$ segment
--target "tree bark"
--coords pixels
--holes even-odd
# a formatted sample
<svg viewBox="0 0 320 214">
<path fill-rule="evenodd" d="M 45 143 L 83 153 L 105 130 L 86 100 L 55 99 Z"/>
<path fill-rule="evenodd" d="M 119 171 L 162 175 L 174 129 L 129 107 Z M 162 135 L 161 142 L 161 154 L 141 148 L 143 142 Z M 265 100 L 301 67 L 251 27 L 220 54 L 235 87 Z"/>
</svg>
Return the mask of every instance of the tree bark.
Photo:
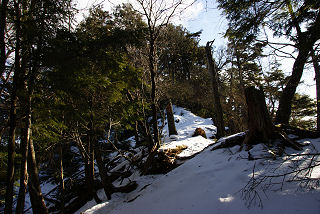
<svg viewBox="0 0 320 214">
<path fill-rule="evenodd" d="M 1 52 L 0 61 L 0 66 L 1 78 L 2 78 L 5 71 L 6 55 L 5 42 L 5 38 L 6 24 L 7 10 L 8 0 L 2 0 L 1 4 L 0 29 L 0 54 Z"/>
<path fill-rule="evenodd" d="M 85 178 L 88 192 L 88 200 L 90 200 L 93 198 L 96 202 L 97 203 L 101 203 L 101 201 L 98 197 L 96 193 L 96 191 L 94 183 L 94 156 L 95 158 L 93 143 L 92 142 L 88 143 L 88 152 L 89 158 L 88 156 L 85 165 Z"/>
<path fill-rule="evenodd" d="M 316 86 L 316 90 L 317 114 L 317 131 L 320 131 L 320 67 L 317 58 L 317 56 L 315 56 L 315 52 L 314 49 L 312 49 L 311 54 L 313 64 L 315 73 Z"/>
<path fill-rule="evenodd" d="M 25 126 L 22 133 L 21 146 L 21 150 L 22 158 L 21 162 L 20 179 L 20 185 L 17 204 L 16 209 L 16 213 L 18 214 L 23 213 L 25 200 L 26 190 L 28 182 L 27 160 L 28 158 L 28 149 L 30 137 L 31 129 L 31 97 L 30 93 L 27 98 L 25 98 L 25 106 L 24 110 L 25 112 L 25 120 L 24 124 Z"/>
<path fill-rule="evenodd" d="M 63 151 L 62 144 L 60 141 L 59 146 L 59 151 L 60 167 L 60 208 L 60 213 L 63 214 L 65 213 L 65 188 L 64 177 L 63 160 Z"/>
<path fill-rule="evenodd" d="M 27 162 L 28 158 L 28 149 L 30 138 L 32 122 L 31 117 L 32 119 L 32 99 L 35 75 L 35 71 L 36 69 L 30 65 L 29 70 L 29 75 L 27 75 L 27 70 L 26 65 L 28 60 L 30 61 L 29 51 L 24 44 L 27 39 L 26 32 L 26 27 L 22 25 L 21 31 L 22 29 L 21 44 L 22 42 L 21 49 L 21 64 L 20 68 L 21 76 L 20 75 L 21 82 L 20 80 L 21 88 L 21 92 L 19 98 L 23 111 L 22 111 L 24 115 L 22 132 L 21 133 L 22 137 L 21 138 L 21 150 L 22 158 L 21 162 L 20 179 L 20 185 L 17 204 L 16 209 L 16 213 L 24 213 L 24 207 L 26 191 L 28 180 Z M 25 0 L 22 4 L 22 11 L 26 11 L 26 3 Z"/>
<path fill-rule="evenodd" d="M 94 159 L 94 154 L 92 154 L 92 148 L 90 142 L 90 138 L 88 141 L 86 147 L 88 148 L 85 148 L 81 139 L 80 136 L 77 136 L 75 140 L 76 140 L 77 144 L 85 166 L 85 181 L 87 192 L 86 197 L 85 195 L 82 199 L 87 201 L 92 199 L 93 198 L 95 194 L 94 181 L 94 163 L 92 159 L 93 157 Z"/>
<path fill-rule="evenodd" d="M 96 150 L 95 148 L 96 153 L 95 157 L 97 162 L 98 168 L 104 190 L 108 200 L 111 200 L 111 195 L 113 190 L 113 186 L 111 181 L 108 175 L 107 176 L 107 171 L 104 165 L 100 151 L 100 149 L 98 145 L 98 143 L 96 143 Z"/>
<path fill-rule="evenodd" d="M 211 75 L 214 100 L 215 122 L 217 127 L 217 131 L 216 138 L 219 138 L 225 135 L 225 130 L 223 118 L 223 113 L 220 100 L 220 95 L 218 87 L 218 76 L 215 64 L 212 57 L 211 48 L 213 41 L 209 42 L 207 42 L 206 47 L 206 53 L 208 64 L 208 70 L 210 75 Z"/>
<path fill-rule="evenodd" d="M 34 148 L 31 131 L 30 133 L 29 147 L 28 162 L 28 167 L 29 181 L 28 183 L 30 198 L 32 206 L 33 213 L 39 213 L 44 214 L 48 213 L 47 207 L 46 207 L 43 196 L 41 191 L 37 165 L 36 160 Z"/>
<path fill-rule="evenodd" d="M 154 135 L 153 146 L 160 147 L 160 143 L 159 134 L 157 117 L 156 102 L 156 88 L 155 77 L 154 58 L 154 52 L 155 40 L 152 33 L 150 33 L 150 38 L 149 57 L 149 68 L 151 79 L 151 105 L 153 121 L 153 131 Z"/>
<path fill-rule="evenodd" d="M 175 124 L 173 112 L 171 100 L 170 100 L 166 108 L 167 116 L 168 126 L 169 132 L 169 136 L 172 135 L 176 135 L 178 134 L 176 129 Z"/>
<path fill-rule="evenodd" d="M 313 47 L 316 41 L 320 39 L 320 12 L 318 14 L 315 21 L 311 27 L 305 32 L 299 33 L 299 27 L 296 27 L 298 32 L 298 43 L 297 45 L 299 53 L 294 63 L 291 76 L 286 86 L 283 91 L 279 101 L 278 109 L 276 114 L 275 123 L 278 124 L 288 124 L 290 119 L 291 111 L 291 103 L 297 87 L 300 81 L 303 72 L 304 66 L 308 58 L 309 54 Z"/>
<path fill-rule="evenodd" d="M 13 199 L 14 174 L 15 147 L 16 130 L 17 106 L 17 100 L 18 102 L 17 94 L 19 85 L 20 67 L 20 39 L 21 35 L 20 22 L 21 13 L 20 12 L 20 1 L 16 2 L 15 1 L 16 24 L 16 38 L 15 61 L 15 70 L 13 78 L 13 83 L 11 95 L 10 108 L 10 115 L 9 124 L 10 128 L 9 131 L 8 154 L 7 177 L 7 184 L 5 200 L 5 213 L 7 214 L 12 213 Z"/>
<path fill-rule="evenodd" d="M 277 124 L 289 124 L 289 121 L 291 113 L 291 105 L 294 94 L 302 76 L 305 63 L 307 60 L 311 46 L 309 44 L 309 48 L 305 48 L 302 50 L 300 50 L 297 58 L 294 63 L 292 74 L 286 86 L 283 91 L 279 101 L 279 104 L 275 120 L 276 125 Z"/>
<path fill-rule="evenodd" d="M 100 198 L 98 197 L 94 183 L 94 179 L 95 171 L 94 167 L 95 153 L 95 145 L 96 141 L 95 137 L 94 126 L 93 106 L 93 96 L 92 96 L 89 104 L 90 112 L 90 120 L 88 126 L 89 130 L 88 135 L 88 152 L 89 156 L 88 161 L 88 173 L 86 176 L 87 181 L 88 185 L 88 191 L 91 199 L 93 197 L 96 203 L 98 204 L 102 202 Z"/>
<path fill-rule="evenodd" d="M 262 90 L 259 90 L 254 87 L 249 87 L 245 89 L 245 94 L 248 110 L 248 126 L 249 130 L 244 141 L 244 144 L 249 146 L 256 143 L 263 142 L 267 142 L 275 137 L 274 127 L 267 109 L 264 94 Z"/>
</svg>

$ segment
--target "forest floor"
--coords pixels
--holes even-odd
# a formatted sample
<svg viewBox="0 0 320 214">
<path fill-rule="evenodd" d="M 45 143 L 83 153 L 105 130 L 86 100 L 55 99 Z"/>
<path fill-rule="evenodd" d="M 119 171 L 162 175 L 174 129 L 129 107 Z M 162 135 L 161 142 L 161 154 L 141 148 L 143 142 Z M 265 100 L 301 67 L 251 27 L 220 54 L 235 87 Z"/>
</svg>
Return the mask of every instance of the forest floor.
<svg viewBox="0 0 320 214">
<path fill-rule="evenodd" d="M 114 193 L 111 200 L 107 201 L 102 189 L 98 191 L 100 198 L 106 199 L 103 203 L 96 205 L 95 201 L 90 201 L 77 212 L 112 214 L 118 213 L 161 214 L 165 213 L 169 214 L 218 213 L 226 214 L 231 213 L 283 213 L 297 214 L 304 213 L 320 213 L 320 139 L 302 139 L 296 140 L 304 145 L 303 151 L 298 152 L 292 149 L 286 148 L 283 156 L 279 157 L 274 155 L 275 150 L 263 144 L 257 144 L 249 151 L 240 150 L 239 146 L 211 151 L 210 146 L 216 143 L 209 138 L 215 133 L 216 129 L 212 124 L 211 119 L 203 119 L 181 108 L 175 107 L 174 114 L 178 135 L 169 137 L 166 126 L 163 131 L 163 137 L 164 143 L 160 149 L 165 150 L 179 146 L 187 147 L 178 156 L 184 163 L 166 174 L 150 175 L 143 176 L 137 171 L 130 177 L 120 181 L 114 185 L 124 184 L 130 180 L 138 182 L 138 188 L 130 193 Z M 200 136 L 192 137 L 193 131 L 198 127 L 205 129 L 208 140 Z M 186 157 L 193 157 L 187 161 Z"/>
</svg>

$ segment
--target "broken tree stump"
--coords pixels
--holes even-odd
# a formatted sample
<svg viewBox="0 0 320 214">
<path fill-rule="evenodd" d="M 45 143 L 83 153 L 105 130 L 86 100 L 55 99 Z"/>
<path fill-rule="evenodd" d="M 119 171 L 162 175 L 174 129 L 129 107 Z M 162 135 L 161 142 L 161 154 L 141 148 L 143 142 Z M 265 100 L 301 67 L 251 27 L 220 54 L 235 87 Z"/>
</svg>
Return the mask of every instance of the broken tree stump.
<svg viewBox="0 0 320 214">
<path fill-rule="evenodd" d="M 248 146 L 260 142 L 267 143 L 270 139 L 274 139 L 276 135 L 273 124 L 266 106 L 265 97 L 263 91 L 256 88 L 252 86 L 245 89 L 245 94 L 248 112 L 248 132 L 243 143 Z"/>
<path fill-rule="evenodd" d="M 249 87 L 245 89 L 245 94 L 248 112 L 248 131 L 244 140 L 243 144 L 250 148 L 251 145 L 262 142 L 263 143 L 268 143 L 273 140 L 277 138 L 281 139 L 283 144 L 296 150 L 302 150 L 302 145 L 290 139 L 284 131 L 280 129 L 276 129 L 271 120 L 266 104 L 264 94 L 262 89 L 257 89 L 254 87 Z"/>
</svg>

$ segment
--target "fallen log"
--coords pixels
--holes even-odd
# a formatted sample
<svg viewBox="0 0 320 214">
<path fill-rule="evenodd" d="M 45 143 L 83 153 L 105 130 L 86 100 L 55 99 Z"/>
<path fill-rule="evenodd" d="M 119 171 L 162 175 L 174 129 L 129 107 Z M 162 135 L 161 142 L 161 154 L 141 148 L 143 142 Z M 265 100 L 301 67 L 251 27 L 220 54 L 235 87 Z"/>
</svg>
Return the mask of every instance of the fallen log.
<svg viewBox="0 0 320 214">
<path fill-rule="evenodd" d="M 213 148 L 211 148 L 211 152 L 212 151 L 222 148 L 229 148 L 238 145 L 242 145 L 244 140 L 246 136 L 246 132 L 243 132 L 233 135 L 221 138 L 214 144 L 213 143 Z"/>
</svg>

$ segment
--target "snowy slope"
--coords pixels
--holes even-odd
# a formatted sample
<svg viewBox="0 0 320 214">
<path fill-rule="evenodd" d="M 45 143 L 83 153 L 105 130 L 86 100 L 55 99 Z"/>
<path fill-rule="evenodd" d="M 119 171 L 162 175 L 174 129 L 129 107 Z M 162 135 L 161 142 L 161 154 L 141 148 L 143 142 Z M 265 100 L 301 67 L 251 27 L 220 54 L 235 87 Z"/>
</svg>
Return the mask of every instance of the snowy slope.
<svg viewBox="0 0 320 214">
<path fill-rule="evenodd" d="M 267 186 L 269 180 L 265 180 L 252 191 L 246 192 L 240 191 L 252 180 L 253 172 L 256 183 L 263 175 L 273 175 L 297 169 L 309 164 L 311 157 L 306 160 L 299 156 L 291 156 L 287 158 L 267 159 L 259 159 L 266 156 L 271 157 L 264 145 L 258 143 L 250 152 L 253 157 L 258 159 L 253 161 L 248 161 L 248 152 L 243 151 L 239 152 L 239 145 L 229 149 L 221 149 L 210 152 L 210 147 L 172 171 L 165 175 L 151 176 L 140 176 L 136 174 L 131 178 L 139 184 L 138 189 L 128 194 L 112 194 L 112 200 L 95 206 L 92 201 L 80 210 L 86 213 L 105 213 L 116 214 L 137 213 L 141 214 L 158 213 L 179 214 L 208 213 L 237 214 L 250 213 L 288 213 L 292 214 L 305 213 L 320 213 L 320 187 L 310 190 L 301 186 L 305 183 L 293 182 L 284 182 L 282 177 L 274 179 L 275 185 Z M 201 124 L 208 132 L 215 131 L 209 120 L 201 119 L 179 108 L 175 108 L 175 119 L 180 117 L 179 110 L 184 111 L 185 117 L 181 117 L 177 127 L 180 136 L 173 140 L 165 135 L 165 146 L 169 147 L 175 144 L 184 144 L 192 148 L 187 155 L 191 155 L 196 151 L 200 150 L 201 144 L 208 145 L 213 142 L 201 137 L 191 138 L 192 131 Z M 312 141 L 302 140 L 306 145 L 302 153 L 316 153 L 320 148 L 320 139 Z M 308 172 L 313 179 L 320 179 L 320 169 L 318 165 L 312 172 Z M 287 149 L 286 153 L 292 155 L 296 154 L 295 150 Z M 319 164 L 320 160 L 318 155 L 311 160 Z M 291 180 L 290 174 L 284 180 Z"/>
<path fill-rule="evenodd" d="M 214 141 L 209 139 L 216 133 L 216 128 L 213 124 L 212 120 L 210 118 L 204 119 L 195 115 L 189 111 L 179 107 L 173 106 L 173 108 L 175 123 L 178 135 L 172 136 L 169 137 L 168 125 L 165 126 L 163 132 L 163 144 L 159 150 L 165 149 L 172 148 L 183 145 L 187 146 L 187 149 L 183 150 L 177 157 L 188 157 L 193 155 L 203 150 L 209 145 L 214 143 Z M 201 128 L 206 132 L 207 140 L 200 136 L 192 137 L 192 136 L 196 128 Z"/>
</svg>

